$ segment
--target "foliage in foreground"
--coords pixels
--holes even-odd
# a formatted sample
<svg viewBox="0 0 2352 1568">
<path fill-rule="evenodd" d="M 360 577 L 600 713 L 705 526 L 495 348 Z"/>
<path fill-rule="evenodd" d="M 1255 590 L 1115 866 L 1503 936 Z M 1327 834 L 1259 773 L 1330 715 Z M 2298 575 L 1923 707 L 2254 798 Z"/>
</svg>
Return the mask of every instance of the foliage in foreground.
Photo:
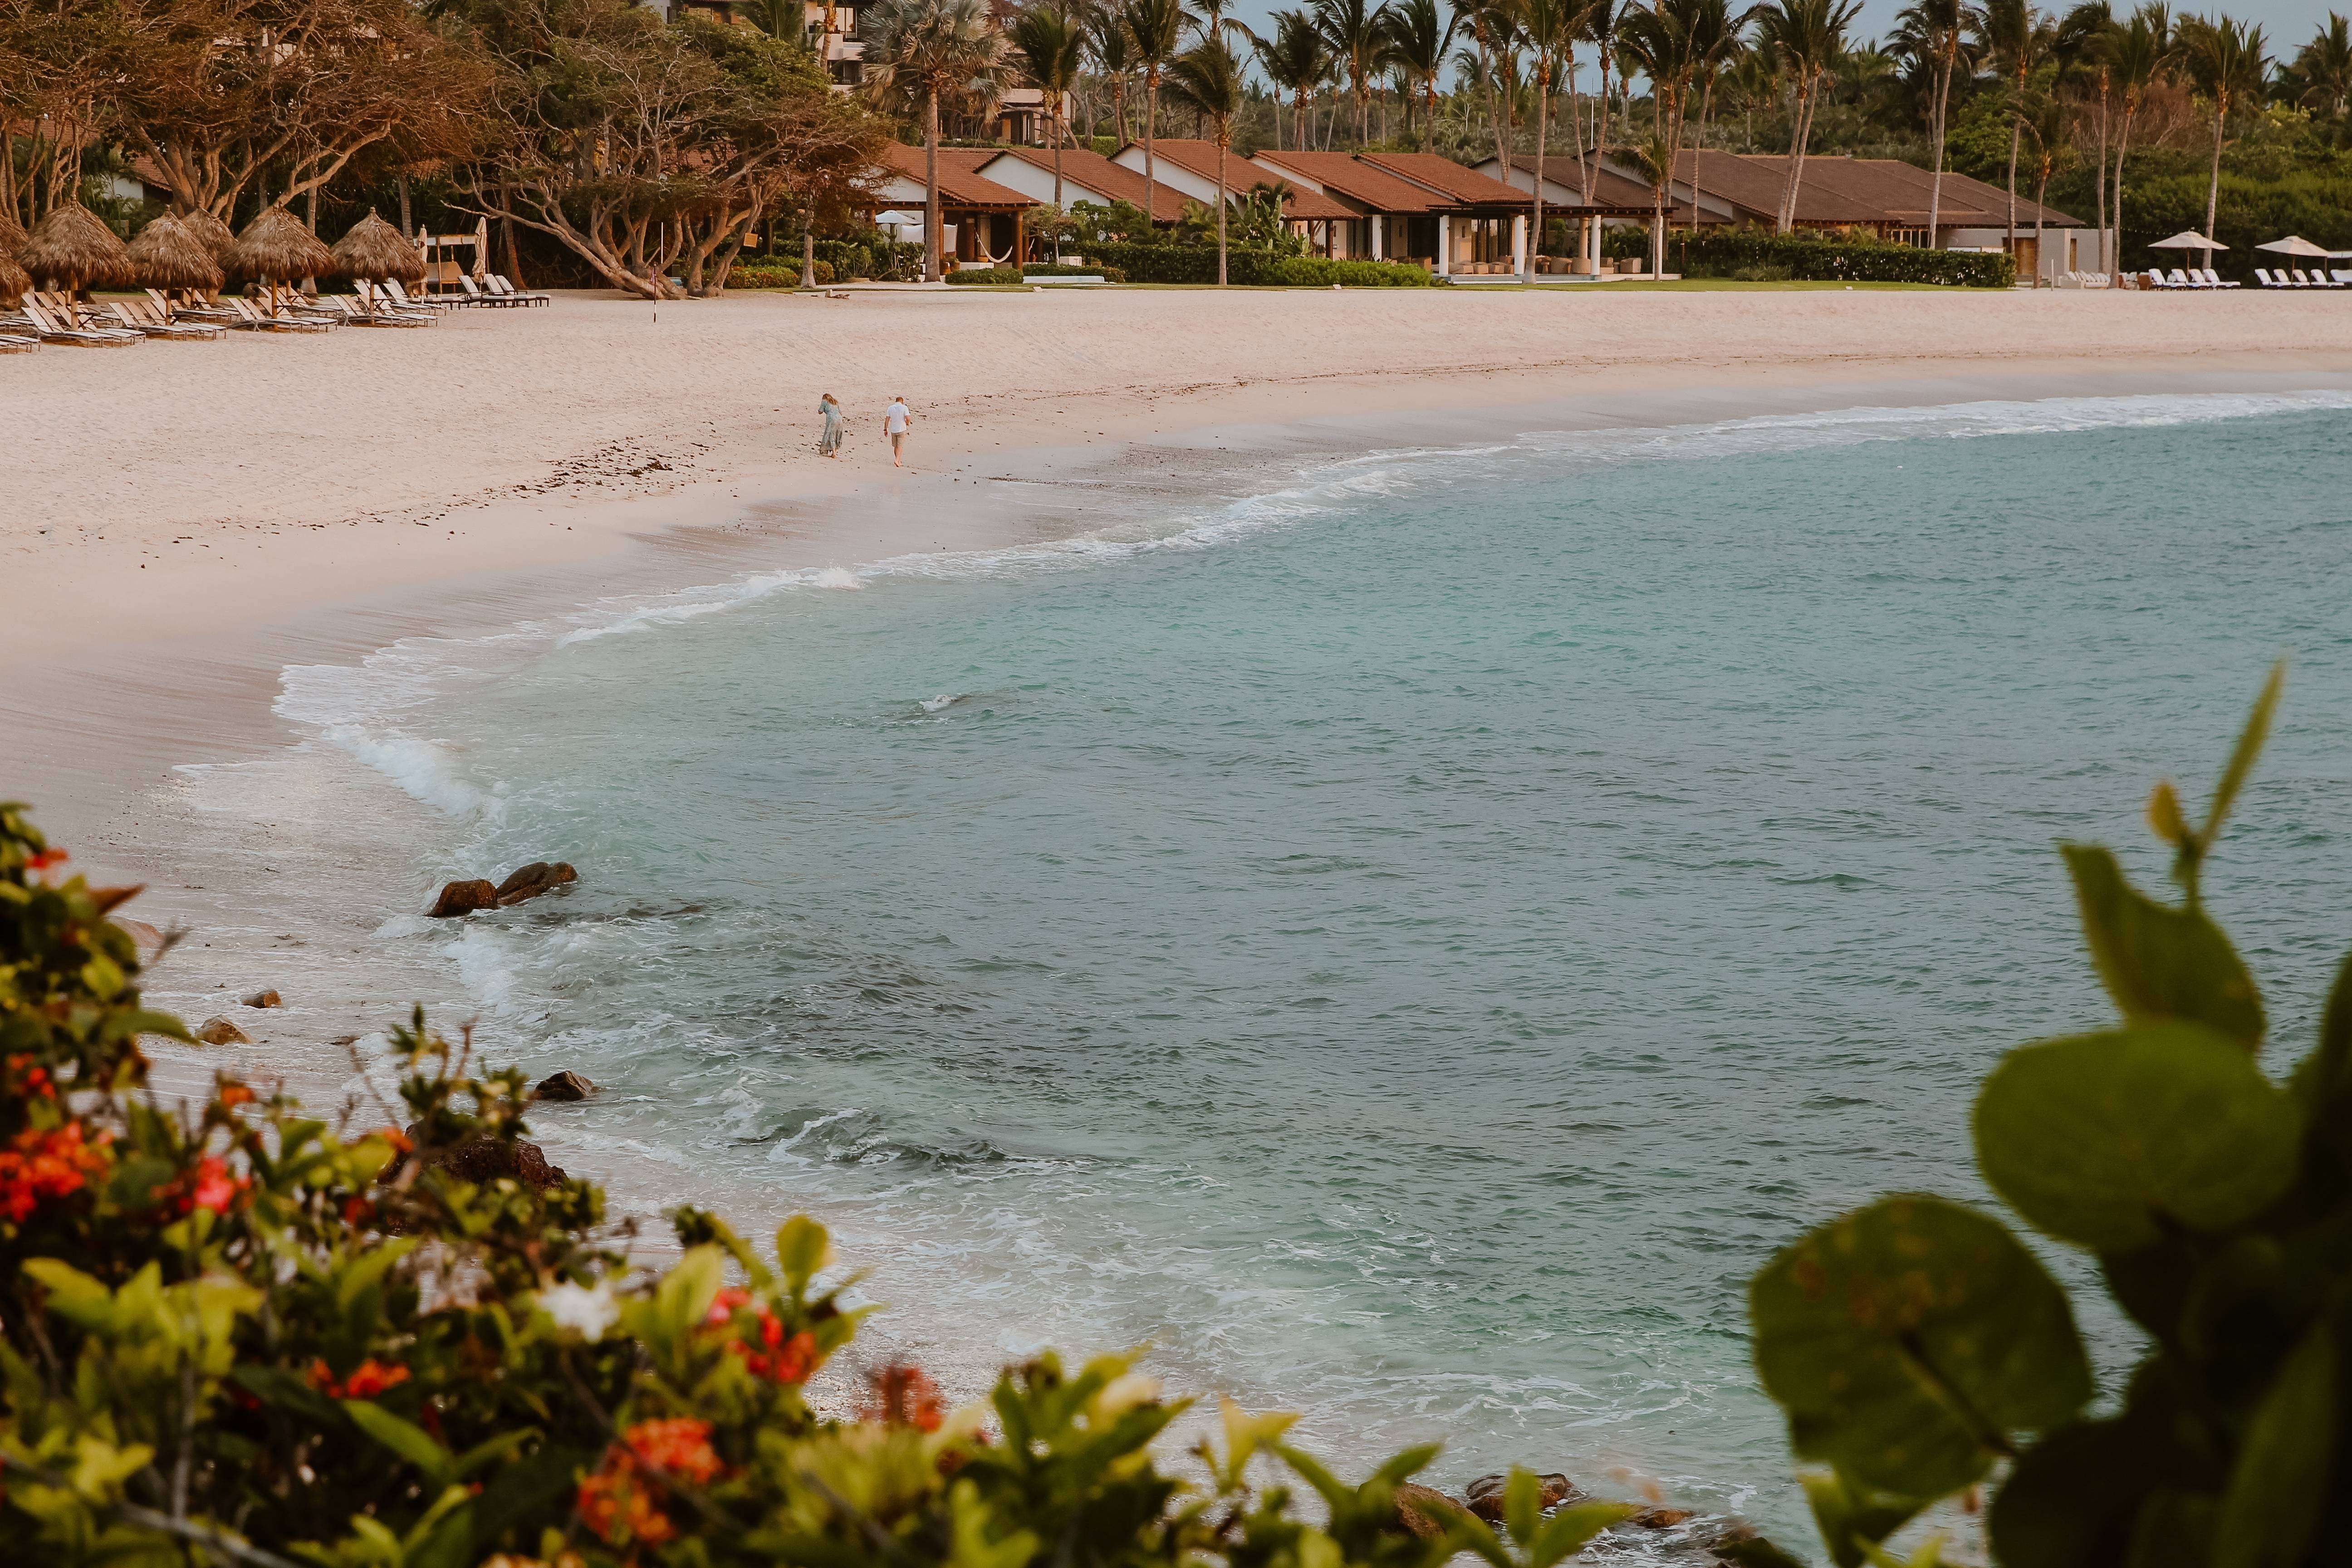
<svg viewBox="0 0 2352 1568">
<path fill-rule="evenodd" d="M 2170 784 L 2158 784 L 2147 805 L 2150 825 L 2172 850 L 2181 904 L 2155 901 L 2131 886 L 2106 848 L 2064 845 L 2092 963 L 2123 1017 L 2117 1026 L 2021 1046 L 1983 1083 L 1972 1117 L 1978 1163 L 1989 1187 L 2037 1232 L 2095 1257 L 2109 1297 L 2148 1341 L 2113 1412 L 2087 1416 L 2094 1382 L 2068 1295 L 2005 1224 L 1977 1208 L 1932 1195 L 1892 1195 L 1817 1229 L 1778 1256 L 1749 1287 L 1756 1361 L 1767 1390 L 1786 1408 L 1797 1457 L 1823 1468 L 1804 1481 L 1836 1563 L 1887 1562 L 1877 1544 L 1933 1502 L 2003 1472 L 1989 1514 L 1992 1549 L 2009 1568 L 2095 1568 L 2108 1564 L 2273 1568 L 2347 1562 L 2352 1525 L 2352 958 L 2338 970 L 2313 1047 L 2282 1086 L 2259 1066 L 2266 1014 L 2252 973 L 2200 901 L 2200 873 L 2266 734 L 2282 676 L 2273 673 L 2199 826 L 2191 826 Z"/>
<path fill-rule="evenodd" d="M 459 1181 L 452 1169 L 509 1168 L 528 1096 L 518 1072 L 485 1074 L 418 1017 L 394 1036 L 404 1109 L 357 1134 L 224 1075 L 201 1109 L 169 1111 L 147 1090 L 142 1036 L 188 1037 L 179 1021 L 140 1007 L 138 949 L 109 914 L 135 891 L 56 879 L 54 852 L 16 805 L 0 805 L 0 1538 L 9 1561 L 120 1568 L 235 1562 L 271 1568 L 452 1568 L 549 1561 L 572 1568 L 799 1563 L 811 1568 L 1433 1568 L 1465 1550 L 1500 1568 L 1552 1568 L 1630 1510 L 1595 1502 L 1541 1515 L 1533 1475 L 1514 1472 L 1503 1533 L 1454 1510 L 1402 1529 L 1397 1489 L 1436 1452 L 1414 1447 L 1350 1486 L 1284 1440 L 1292 1417 L 1223 1409 L 1223 1444 L 1201 1443 L 1202 1483 L 1166 1473 L 1148 1447 L 1184 1408 L 1117 1355 L 1069 1369 L 1050 1353 L 1004 1373 L 985 1405 L 948 1413 L 919 1370 L 877 1372 L 860 1420 L 824 1419 L 809 1406 L 807 1381 L 853 1338 L 858 1317 L 826 1283 L 827 1234 L 805 1216 L 785 1221 L 764 1256 L 712 1215 L 682 1208 L 672 1216 L 684 1254 L 666 1273 L 639 1272 L 599 1239 L 603 1194 L 586 1182 Z M 1260 1454 L 1318 1495 L 1318 1523 L 1294 1510 L 1291 1485 L 1253 1488 L 1247 1471 Z"/>
</svg>

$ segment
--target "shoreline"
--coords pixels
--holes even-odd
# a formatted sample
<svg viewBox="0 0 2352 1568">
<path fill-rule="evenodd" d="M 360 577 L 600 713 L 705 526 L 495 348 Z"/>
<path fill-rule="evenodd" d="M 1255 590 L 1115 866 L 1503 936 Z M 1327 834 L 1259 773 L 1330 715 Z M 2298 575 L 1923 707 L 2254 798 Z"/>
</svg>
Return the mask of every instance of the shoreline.
<svg viewBox="0 0 2352 1568">
<path fill-rule="evenodd" d="M 287 665 L 349 663 L 406 637 L 478 637 L 596 601 L 714 584 L 746 572 L 843 565 L 932 549 L 989 549 L 1067 537 L 1129 515 L 1261 493 L 1307 466 L 1398 446 L 1441 449 L 1543 429 L 1645 428 L 1867 405 L 1927 405 L 1991 399 L 2352 386 L 2352 351 L 2298 355 L 2295 366 L 2210 355 L 2112 363 L 2080 359 L 1875 363 L 1864 374 L 1663 365 L 1614 376 L 1605 390 L 1564 390 L 1555 375 L 1488 378 L 1492 398 L 1464 403 L 1462 384 L 1409 377 L 1363 386 L 1339 408 L 1281 422 L 1260 394 L 1185 390 L 1129 414 L 1124 441 L 1004 448 L 967 443 L 952 466 L 889 489 L 869 479 L 795 495 L 761 494 L 744 473 L 654 496 L 496 501 L 479 513 L 512 509 L 454 573 L 413 558 L 404 577 L 366 550 L 334 557 L 264 546 L 254 568 L 219 566 L 201 585 L 213 591 L 254 578 L 313 588 L 312 601 L 262 597 L 224 632 L 187 637 L 152 615 L 91 658 L 27 668 L 21 658 L 45 622 L 74 613 L 70 598 L 36 616 L 26 600 L 56 582 L 20 577 L 5 597 L 11 668 L 33 677 L 5 699 L 11 726 L 33 737 L 31 781 L 9 781 L 85 871 L 157 884 L 130 912 L 158 924 L 192 922 L 219 947 L 183 949 L 152 994 L 199 1023 L 197 1002 L 276 983 L 266 964 L 301 965 L 323 981 L 281 1014 L 226 1010 L 257 1037 L 250 1058 L 326 1110 L 355 1080 L 326 1044 L 405 1016 L 404 994 L 427 996 L 445 1023 L 465 1015 L 456 979 L 387 963 L 371 931 L 334 923 L 338 894 L 382 877 L 413 835 L 435 830 L 436 813 L 375 781 L 389 805 L 380 820 L 225 824 L 221 799 L 196 800 L 186 768 L 255 760 L 299 769 L 365 770 L 271 711 Z M 893 1334 L 886 1313 L 869 1347 L 925 1359 L 959 1397 L 994 1372 L 990 1353 Z M 593 1137 L 559 1109 L 541 1116 L 550 1157 L 580 1170 Z M 546 572 L 513 561 L 563 521 L 593 543 Z M 588 1172 L 611 1184 L 616 1214 L 646 1207 L 625 1173 L 647 1167 L 615 1154 Z M 168 1053 L 160 1071 L 202 1074 L 230 1053 Z M 1205 408 L 1239 418 L 1170 424 Z"/>
</svg>

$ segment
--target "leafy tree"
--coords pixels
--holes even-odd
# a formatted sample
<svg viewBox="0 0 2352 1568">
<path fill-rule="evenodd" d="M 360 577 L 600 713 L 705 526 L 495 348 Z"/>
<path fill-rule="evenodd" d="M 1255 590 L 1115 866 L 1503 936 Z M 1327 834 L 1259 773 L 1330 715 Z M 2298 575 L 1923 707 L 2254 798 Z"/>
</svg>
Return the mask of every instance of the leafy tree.
<svg viewBox="0 0 2352 1568">
<path fill-rule="evenodd" d="M 1211 31 L 1202 41 L 1172 62 L 1169 78 L 1179 100 L 1202 118 L 1212 128 L 1218 153 L 1215 211 L 1216 238 L 1219 258 L 1217 283 L 1222 288 L 1227 285 L 1227 165 L 1234 117 L 1240 112 L 1245 99 L 1243 63 L 1220 31 Z"/>
<path fill-rule="evenodd" d="M 1945 149 L 1951 84 L 1965 56 L 1970 31 L 1983 32 L 1983 15 L 1964 0 L 1916 0 L 1898 14 L 1899 29 L 1912 53 L 1929 67 L 1933 75 L 1931 201 L 1928 228 L 1929 243 L 1933 245 L 1940 219 L 1940 190 L 1946 158 Z"/>
<path fill-rule="evenodd" d="M 941 105 L 966 109 L 995 101 L 1008 47 L 984 0 L 881 0 L 865 12 L 866 78 L 868 91 L 880 101 L 920 113 L 926 157 L 925 281 L 939 281 L 943 276 L 938 160 Z"/>
<path fill-rule="evenodd" d="M 2267 82 L 2269 64 L 2263 28 L 2222 16 L 2213 18 L 2192 17 L 2181 25 L 2179 44 L 2182 60 L 2189 78 L 2212 104 L 2214 125 L 2212 159 L 2203 233 L 2210 237 L 2218 206 L 2221 153 L 2232 108 L 2250 100 L 2259 105 Z M 2204 264 L 2210 266 L 2213 256 L 2207 250 Z"/>
<path fill-rule="evenodd" d="M 1808 1233 L 1775 1258 L 1749 1286 L 1755 1357 L 1765 1388 L 1784 1407 L 1814 1512 L 1836 1563 L 1890 1563 L 1879 1543 L 1934 1501 L 2002 1471 L 1988 1518 L 1995 1556 L 2013 1568 L 2170 1563 L 2312 1565 L 2341 1560 L 2340 1511 L 2352 1489 L 2345 1358 L 2352 1311 L 2352 958 L 2339 969 L 2312 1049 L 2282 1085 L 2260 1067 L 2268 1016 L 2252 973 L 2202 902 L 2203 873 L 2264 741 L 2282 681 L 2273 671 L 2199 823 L 2192 823 L 2168 781 L 2149 796 L 2147 821 L 2169 850 L 2181 902 L 2163 903 L 2134 889 L 2106 848 L 2063 845 L 2092 964 L 2121 1016 L 2114 1026 L 2021 1046 L 2003 1058 L 1982 1085 L 1971 1118 L 1978 1164 L 1992 1193 L 2038 1233 L 2094 1257 L 2111 1300 L 2147 1339 L 2112 1412 L 2092 1413 L 2093 1379 L 2067 1293 L 2001 1220 L 1973 1206 L 1925 1194 L 1889 1196 Z"/>
<path fill-rule="evenodd" d="M 1039 0 L 1019 14 L 1012 30 L 1012 42 L 1025 75 L 1045 95 L 1050 125 L 1054 162 L 1054 205 L 1058 213 L 1063 206 L 1062 150 L 1067 133 L 1063 116 L 1067 97 L 1075 87 L 1081 68 L 1086 44 L 1085 32 L 1060 8 L 1045 0 Z"/>
<path fill-rule="evenodd" d="M 1830 74 L 1845 52 L 1847 34 L 1860 10 L 1860 0 L 1773 0 L 1758 14 L 1760 45 L 1773 54 L 1795 88 L 1794 132 L 1776 226 L 1781 234 L 1792 233 L 1805 157 L 1813 121 Z"/>
<path fill-rule="evenodd" d="M 1312 14 L 1315 25 L 1336 62 L 1344 68 L 1354 110 L 1356 137 L 1360 145 L 1370 142 L 1370 102 L 1372 80 L 1389 65 L 1391 47 L 1391 20 L 1386 3 L 1368 6 L 1364 0 L 1314 0 Z"/>
<path fill-rule="evenodd" d="M 1276 90 L 1276 148 L 1282 149 L 1278 93 L 1287 89 L 1292 100 L 1291 140 L 1300 151 L 1310 148 L 1309 108 L 1316 90 L 1330 74 L 1331 60 L 1321 36 L 1306 12 L 1293 9 L 1274 12 L 1272 36 L 1255 41 L 1253 48 L 1260 68 Z"/>
<path fill-rule="evenodd" d="M 1123 0 L 1119 14 L 1129 52 L 1135 68 L 1145 73 L 1146 110 L 1144 127 L 1145 165 L 1145 211 L 1150 211 L 1155 205 L 1156 174 L 1155 141 L 1158 120 L 1159 91 L 1169 64 L 1178 53 L 1184 14 L 1181 0 Z"/>
</svg>

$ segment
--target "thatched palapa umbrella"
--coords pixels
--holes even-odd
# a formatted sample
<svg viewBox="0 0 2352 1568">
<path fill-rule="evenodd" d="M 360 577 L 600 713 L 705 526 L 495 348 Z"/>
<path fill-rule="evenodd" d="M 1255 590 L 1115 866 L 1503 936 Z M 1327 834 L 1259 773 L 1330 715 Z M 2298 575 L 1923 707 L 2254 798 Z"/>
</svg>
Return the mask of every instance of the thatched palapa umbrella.
<svg viewBox="0 0 2352 1568">
<path fill-rule="evenodd" d="M 5 248 L 0 248 L 0 309 L 14 310 L 21 303 L 24 294 L 32 288 L 32 280 L 23 268 L 17 265 Z"/>
<path fill-rule="evenodd" d="M 168 290 L 191 290 L 208 294 L 219 289 L 225 280 L 223 271 L 205 245 L 186 225 L 167 214 L 152 221 L 131 243 L 127 251 L 142 286 Z"/>
<path fill-rule="evenodd" d="M 275 310 L 277 286 L 331 273 L 336 264 L 332 252 L 281 205 L 267 207 L 237 237 L 223 266 L 231 276 L 271 284 L 271 306 Z"/>
<path fill-rule="evenodd" d="M 57 208 L 40 221 L 16 252 L 16 260 L 37 282 L 79 293 L 93 287 L 128 288 L 135 276 L 123 243 L 106 225 L 78 202 L 69 202 Z"/>
<path fill-rule="evenodd" d="M 418 247 L 373 210 L 332 246 L 332 253 L 341 271 L 354 279 L 373 282 L 392 279 L 406 284 L 421 282 L 425 271 Z"/>
<path fill-rule="evenodd" d="M 176 221 L 196 237 L 211 254 L 216 263 L 225 264 L 226 257 L 236 244 L 236 236 L 225 222 L 207 209 L 195 209 L 184 214 L 174 215 Z"/>
<path fill-rule="evenodd" d="M 4 206 L 0 206 L 0 258 L 13 258 L 16 249 L 24 244 L 27 237 L 26 232 L 16 222 L 12 212 Z"/>
</svg>

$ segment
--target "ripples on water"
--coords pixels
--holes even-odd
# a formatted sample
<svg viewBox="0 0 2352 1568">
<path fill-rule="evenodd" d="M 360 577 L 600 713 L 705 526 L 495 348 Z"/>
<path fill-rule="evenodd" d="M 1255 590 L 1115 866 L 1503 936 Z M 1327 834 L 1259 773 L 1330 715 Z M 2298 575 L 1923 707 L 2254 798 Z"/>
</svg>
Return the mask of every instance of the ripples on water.
<svg viewBox="0 0 2352 1568">
<path fill-rule="evenodd" d="M 1151 1342 L 1173 1380 L 1307 1411 L 1311 1441 L 1352 1461 L 1440 1435 L 1452 1480 L 1515 1458 L 1593 1476 L 1614 1465 L 1804 1539 L 1780 1428 L 1748 1370 L 1741 1289 L 1762 1258 L 1802 1226 L 1889 1187 L 1972 1194 L 1965 1117 L 1975 1082 L 2005 1045 L 2105 1016 L 2076 945 L 2054 838 L 2105 837 L 2151 883 L 2161 870 L 2137 816 L 2152 778 L 2179 772 L 2200 797 L 2270 658 L 2296 660 L 2279 733 L 2211 881 L 2297 1050 L 2348 922 L 2347 399 L 2315 395 L 1979 405 L 1517 440 L 1475 452 L 1384 454 L 1325 468 L 1288 492 L 1149 529 L 1001 553 L 751 578 L 465 645 L 409 644 L 353 670 L 290 670 L 283 709 L 463 822 L 464 849 L 419 847 L 436 874 L 477 874 L 560 855 L 584 874 L 571 895 L 447 930 L 394 921 L 386 942 L 446 944 L 504 1047 L 610 1083 L 573 1148 L 621 1150 L 658 1175 L 642 1199 L 716 1202 L 754 1228 L 800 1206 L 833 1220 L 898 1314 L 1004 1352 Z"/>
</svg>

